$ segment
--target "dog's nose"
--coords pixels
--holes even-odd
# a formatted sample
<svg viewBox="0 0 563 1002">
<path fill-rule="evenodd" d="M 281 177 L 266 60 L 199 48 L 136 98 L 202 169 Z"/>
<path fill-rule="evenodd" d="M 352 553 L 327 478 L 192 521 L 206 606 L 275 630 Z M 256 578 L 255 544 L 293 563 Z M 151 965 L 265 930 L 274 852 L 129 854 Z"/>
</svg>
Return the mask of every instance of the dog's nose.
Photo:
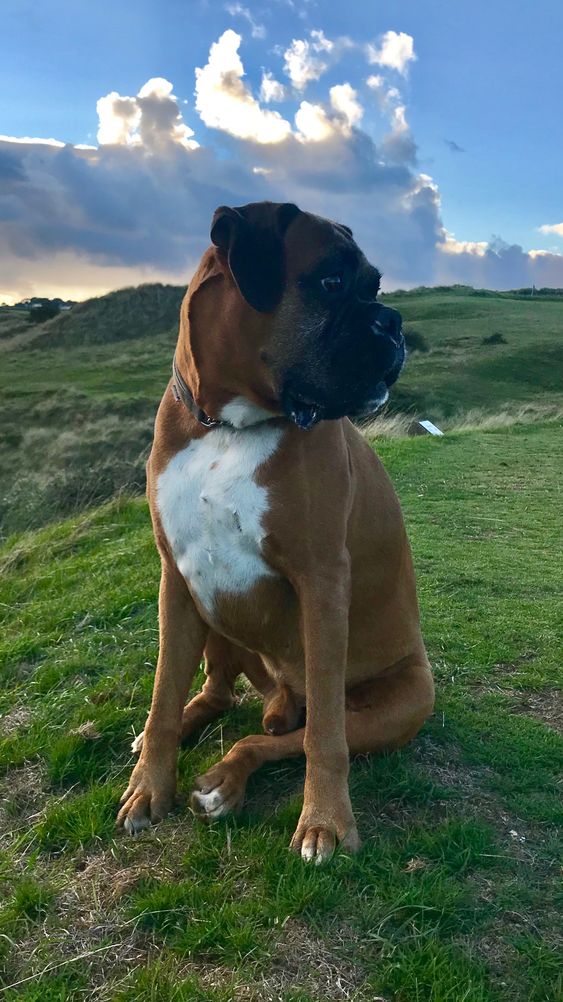
<svg viewBox="0 0 563 1002">
<path fill-rule="evenodd" d="M 377 303 L 377 312 L 373 321 L 372 326 L 375 333 L 382 336 L 390 337 L 397 347 L 402 346 L 404 341 L 402 333 L 402 319 L 401 314 L 396 310 Z"/>
</svg>

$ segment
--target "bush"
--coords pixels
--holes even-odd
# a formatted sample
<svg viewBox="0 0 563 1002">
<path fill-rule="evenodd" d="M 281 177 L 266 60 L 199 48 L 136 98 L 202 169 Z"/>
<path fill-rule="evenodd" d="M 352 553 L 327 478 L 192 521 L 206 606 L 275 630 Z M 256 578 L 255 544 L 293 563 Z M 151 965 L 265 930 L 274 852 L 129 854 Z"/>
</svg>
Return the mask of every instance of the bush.
<svg viewBox="0 0 563 1002">
<path fill-rule="evenodd" d="M 429 352 L 429 346 L 423 334 L 416 330 L 403 331 L 406 345 L 409 352 L 413 353 L 417 351 L 424 353 Z"/>
<path fill-rule="evenodd" d="M 59 314 L 59 307 L 54 304 L 42 304 L 44 305 L 34 307 L 29 312 L 28 319 L 30 323 L 39 324 L 52 319 Z"/>
<path fill-rule="evenodd" d="M 481 345 L 489 345 L 506 344 L 508 343 L 501 332 L 497 332 L 487 337 L 484 337 L 481 341 Z"/>
</svg>

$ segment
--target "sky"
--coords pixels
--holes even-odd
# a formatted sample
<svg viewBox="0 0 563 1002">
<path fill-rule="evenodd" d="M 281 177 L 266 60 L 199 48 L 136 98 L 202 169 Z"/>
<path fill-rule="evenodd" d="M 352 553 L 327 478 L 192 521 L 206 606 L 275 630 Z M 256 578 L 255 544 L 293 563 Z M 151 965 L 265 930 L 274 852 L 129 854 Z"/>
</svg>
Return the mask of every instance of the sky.
<svg viewBox="0 0 563 1002">
<path fill-rule="evenodd" d="M 563 57 L 563 4 L 558 0 L 527 3 L 516 0 L 435 0 L 429 5 L 416 0 L 273 0 L 241 3 L 216 0 L 143 0 L 94 5 L 86 0 L 2 0 L 3 51 L 0 63 L 0 302 L 14 302 L 34 294 L 79 299 L 150 280 L 186 284 L 209 240 L 209 224 L 215 207 L 265 199 L 296 202 L 300 207 L 350 225 L 361 248 L 383 273 L 384 289 L 461 282 L 480 287 L 563 286 Z"/>
</svg>

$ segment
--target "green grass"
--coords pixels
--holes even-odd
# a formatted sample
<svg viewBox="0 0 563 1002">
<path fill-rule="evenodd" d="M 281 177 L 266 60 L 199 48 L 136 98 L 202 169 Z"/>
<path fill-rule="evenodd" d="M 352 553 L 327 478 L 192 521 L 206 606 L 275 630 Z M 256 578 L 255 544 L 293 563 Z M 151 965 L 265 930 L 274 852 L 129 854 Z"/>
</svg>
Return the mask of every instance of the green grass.
<svg viewBox="0 0 563 1002">
<path fill-rule="evenodd" d="M 0 550 L 0 770 L 0 966 L 7 1000 L 183 1000 L 311 1002 L 322 998 L 398 1002 L 552 1002 L 561 995 L 556 885 L 562 815 L 559 785 L 563 751 L 555 714 L 560 686 L 560 572 L 556 543 L 561 536 L 558 453 L 561 429 L 554 423 L 449 435 L 442 439 L 389 440 L 378 446 L 401 497 L 415 556 L 424 631 L 437 679 L 437 711 L 411 746 L 392 756 L 357 760 L 351 767 L 351 791 L 365 846 L 354 859 L 340 853 L 327 868 L 308 868 L 286 850 L 300 810 L 303 762 L 270 764 L 253 777 L 244 814 L 204 827 L 184 804 L 194 778 L 239 737 L 260 728 L 260 704 L 241 689 L 242 702 L 180 756 L 180 791 L 184 801 L 172 817 L 132 842 L 114 830 L 115 806 L 132 764 L 128 745 L 148 711 L 157 646 L 158 563 L 144 500 L 125 497 L 41 530 L 13 537 Z"/>
<path fill-rule="evenodd" d="M 157 405 L 168 381 L 178 329 L 178 312 L 183 289 L 171 286 L 149 285 L 123 290 L 81 304 L 46 324 L 31 327 L 18 311 L 0 309 L 0 483 L 0 538 L 101 503 L 123 489 L 132 492 L 143 490 L 144 470 Z M 544 296 L 531 299 L 500 293 L 478 294 L 464 287 L 390 294 L 383 299 L 403 312 L 405 330 L 422 334 L 430 350 L 413 352 L 394 392 L 388 410 L 451 425 L 475 410 L 488 415 L 529 406 L 555 409 L 563 407 L 562 298 Z M 483 345 L 483 338 L 500 333 L 506 343 Z"/>
<path fill-rule="evenodd" d="M 528 404 L 541 399 L 543 403 L 562 403 L 563 351 L 561 344 L 563 305 L 562 299 L 523 299 L 494 292 L 481 297 L 469 289 L 417 290 L 385 298 L 402 312 L 405 330 L 413 329 L 423 335 L 431 350 L 427 353 L 414 352 L 392 396 L 393 409 L 410 410 L 439 422 L 461 412 L 479 408 L 489 413 L 502 410 L 507 406 Z M 506 343 L 486 345 L 482 340 L 499 333 Z"/>
</svg>

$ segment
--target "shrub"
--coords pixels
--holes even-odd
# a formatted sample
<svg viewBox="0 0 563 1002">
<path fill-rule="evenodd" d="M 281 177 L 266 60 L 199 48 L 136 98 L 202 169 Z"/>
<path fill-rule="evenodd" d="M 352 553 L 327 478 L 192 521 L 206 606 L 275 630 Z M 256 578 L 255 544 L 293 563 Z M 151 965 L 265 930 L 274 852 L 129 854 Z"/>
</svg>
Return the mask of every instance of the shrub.
<svg viewBox="0 0 563 1002">
<path fill-rule="evenodd" d="M 481 343 L 483 345 L 487 345 L 508 344 L 507 340 L 504 338 L 503 334 L 499 332 L 496 332 L 491 335 L 487 337 L 482 338 Z"/>
<path fill-rule="evenodd" d="M 59 307 L 54 304 L 42 304 L 44 305 L 34 307 L 29 312 L 28 319 L 30 323 L 39 324 L 52 319 L 59 314 Z"/>
<path fill-rule="evenodd" d="M 424 353 L 429 352 L 429 346 L 423 334 L 416 330 L 411 329 L 403 332 L 407 349 L 412 353 L 418 351 Z"/>
</svg>

